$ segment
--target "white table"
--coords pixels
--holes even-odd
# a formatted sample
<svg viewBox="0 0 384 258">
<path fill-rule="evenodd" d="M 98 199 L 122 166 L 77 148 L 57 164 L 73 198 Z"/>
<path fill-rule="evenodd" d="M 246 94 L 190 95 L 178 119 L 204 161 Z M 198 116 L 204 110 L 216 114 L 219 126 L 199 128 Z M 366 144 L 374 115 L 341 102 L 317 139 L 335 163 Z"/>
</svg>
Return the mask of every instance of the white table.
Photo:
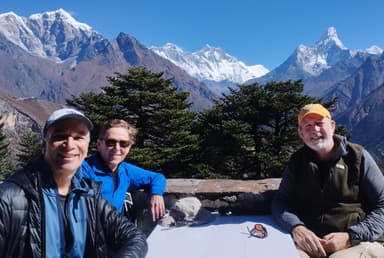
<svg viewBox="0 0 384 258">
<path fill-rule="evenodd" d="M 271 216 L 221 216 L 215 213 L 215 221 L 209 224 L 193 227 L 188 226 L 168 228 L 157 225 L 154 230 L 148 238 L 149 249 L 147 258 L 252 258 L 299 258 L 293 242 L 289 234 L 280 230 Z M 247 227 L 252 228 L 255 223 L 261 223 L 267 228 L 268 234 L 267 238 L 261 239 L 250 236 Z"/>
</svg>

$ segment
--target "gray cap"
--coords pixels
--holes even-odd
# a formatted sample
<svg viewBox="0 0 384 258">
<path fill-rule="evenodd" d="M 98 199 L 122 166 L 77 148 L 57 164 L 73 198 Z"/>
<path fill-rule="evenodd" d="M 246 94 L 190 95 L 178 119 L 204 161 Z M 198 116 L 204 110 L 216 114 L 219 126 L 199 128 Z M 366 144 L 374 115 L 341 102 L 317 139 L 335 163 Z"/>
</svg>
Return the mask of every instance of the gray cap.
<svg viewBox="0 0 384 258">
<path fill-rule="evenodd" d="M 93 124 L 90 119 L 87 118 L 84 114 L 77 110 L 70 108 L 64 108 L 55 111 L 49 116 L 44 126 L 43 131 L 43 135 L 45 136 L 49 128 L 50 127 L 56 123 L 65 119 L 71 119 L 69 118 L 77 119 L 87 125 L 88 129 L 91 130 L 93 129 Z"/>
</svg>

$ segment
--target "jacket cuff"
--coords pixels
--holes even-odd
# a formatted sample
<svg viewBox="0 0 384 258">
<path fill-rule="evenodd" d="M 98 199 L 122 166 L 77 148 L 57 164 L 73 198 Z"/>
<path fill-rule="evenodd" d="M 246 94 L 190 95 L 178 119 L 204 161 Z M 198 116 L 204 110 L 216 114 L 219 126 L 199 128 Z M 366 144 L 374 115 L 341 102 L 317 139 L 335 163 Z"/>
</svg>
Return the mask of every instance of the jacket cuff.
<svg viewBox="0 0 384 258">
<path fill-rule="evenodd" d="M 352 247 L 353 246 L 360 244 L 361 240 L 359 240 L 354 232 L 349 230 L 348 232 L 349 236 L 349 240 Z"/>
</svg>

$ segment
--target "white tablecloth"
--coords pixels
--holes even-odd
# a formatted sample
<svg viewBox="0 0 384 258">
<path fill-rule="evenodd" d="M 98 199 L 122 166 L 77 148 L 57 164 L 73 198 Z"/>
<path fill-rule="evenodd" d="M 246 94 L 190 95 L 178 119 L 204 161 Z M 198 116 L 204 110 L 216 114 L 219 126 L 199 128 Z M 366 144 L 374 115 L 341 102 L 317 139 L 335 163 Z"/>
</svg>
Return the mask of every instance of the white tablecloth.
<svg viewBox="0 0 384 258">
<path fill-rule="evenodd" d="M 187 226 L 168 228 L 157 225 L 154 230 L 148 238 L 149 249 L 147 258 L 252 258 L 299 258 L 293 242 L 289 234 L 280 230 L 271 216 L 222 216 L 215 214 L 215 220 L 211 223 L 204 225 L 192 227 Z M 267 238 L 261 239 L 250 236 L 247 227 L 252 228 L 255 223 L 261 223 L 267 228 L 268 234 Z"/>
</svg>

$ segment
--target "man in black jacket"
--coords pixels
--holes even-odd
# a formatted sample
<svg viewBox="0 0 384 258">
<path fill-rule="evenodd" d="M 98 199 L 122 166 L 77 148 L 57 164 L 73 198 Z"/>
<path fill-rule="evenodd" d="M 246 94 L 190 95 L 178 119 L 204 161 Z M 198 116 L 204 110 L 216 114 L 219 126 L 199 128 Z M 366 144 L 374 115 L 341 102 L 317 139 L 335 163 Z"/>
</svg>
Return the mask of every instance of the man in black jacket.
<svg viewBox="0 0 384 258">
<path fill-rule="evenodd" d="M 44 127 L 43 134 L 43 154 L 31 162 L 23 169 L 10 176 L 0 187 L 0 257 L 133 257 L 138 258 L 145 257 L 147 250 L 147 245 L 145 237 L 142 233 L 110 204 L 100 196 L 99 186 L 88 180 L 82 178 L 80 166 L 87 154 L 90 137 L 90 131 L 93 127 L 92 122 L 80 112 L 74 109 L 64 108 L 53 112 L 49 117 Z"/>
</svg>

